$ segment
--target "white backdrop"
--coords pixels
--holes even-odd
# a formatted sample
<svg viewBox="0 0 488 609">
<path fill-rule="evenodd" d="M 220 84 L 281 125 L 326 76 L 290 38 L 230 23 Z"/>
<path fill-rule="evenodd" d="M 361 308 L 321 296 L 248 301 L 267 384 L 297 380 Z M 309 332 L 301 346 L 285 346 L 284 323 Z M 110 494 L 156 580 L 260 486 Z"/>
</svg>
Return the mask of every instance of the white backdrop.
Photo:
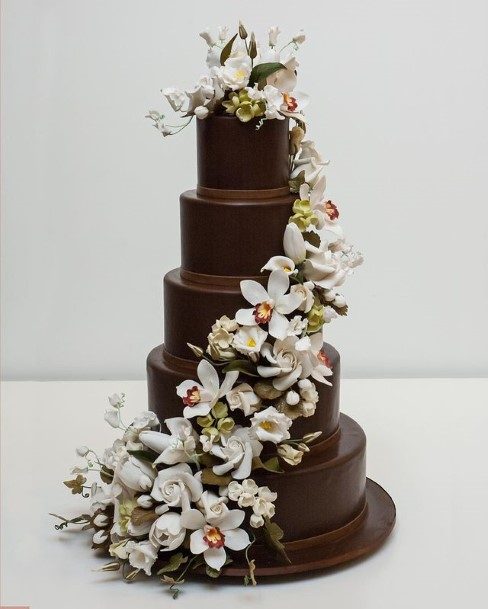
<svg viewBox="0 0 488 609">
<path fill-rule="evenodd" d="M 476 376 L 488 373 L 488 244 L 488 76 L 488 4 L 483 0 L 431 0 L 269 1 L 171 3 L 160 0 L 4 0 L 2 20 L 2 77 L 3 331 L 2 339 L 4 375 L 11 379 L 144 378 L 146 353 L 162 340 L 161 280 L 163 273 L 179 264 L 178 194 L 195 185 L 194 129 L 163 141 L 143 118 L 147 109 L 163 107 L 158 89 L 173 84 L 190 86 L 198 77 L 206 46 L 197 33 L 209 24 L 236 24 L 239 17 L 261 34 L 276 23 L 290 35 L 303 26 L 309 39 L 300 52 L 300 88 L 313 95 L 308 114 L 311 138 L 332 162 L 328 170 L 329 195 L 339 203 L 348 237 L 365 252 L 366 263 L 344 289 L 352 310 L 348 320 L 337 320 L 329 329 L 329 338 L 342 352 L 345 376 Z"/>
</svg>

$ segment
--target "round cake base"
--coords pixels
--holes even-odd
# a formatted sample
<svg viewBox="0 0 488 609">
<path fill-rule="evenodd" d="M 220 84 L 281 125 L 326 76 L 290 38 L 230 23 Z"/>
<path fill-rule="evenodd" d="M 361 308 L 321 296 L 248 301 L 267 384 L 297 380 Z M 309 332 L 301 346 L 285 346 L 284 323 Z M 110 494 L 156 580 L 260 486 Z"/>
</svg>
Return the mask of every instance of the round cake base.
<svg viewBox="0 0 488 609">
<path fill-rule="evenodd" d="M 256 556 L 255 577 L 272 576 L 284 576 L 335 567 L 371 554 L 379 548 L 385 541 L 394 527 L 396 515 L 396 509 L 392 499 L 384 489 L 372 480 L 367 479 L 366 486 L 366 500 L 367 510 L 360 526 L 348 535 L 321 545 L 316 542 L 309 546 L 305 543 L 301 544 L 299 549 L 287 548 L 287 552 L 292 564 L 286 564 L 275 562 L 271 563 L 265 555 Z M 233 577 L 245 577 L 249 572 L 247 567 L 231 564 L 222 571 L 223 575 Z"/>
</svg>

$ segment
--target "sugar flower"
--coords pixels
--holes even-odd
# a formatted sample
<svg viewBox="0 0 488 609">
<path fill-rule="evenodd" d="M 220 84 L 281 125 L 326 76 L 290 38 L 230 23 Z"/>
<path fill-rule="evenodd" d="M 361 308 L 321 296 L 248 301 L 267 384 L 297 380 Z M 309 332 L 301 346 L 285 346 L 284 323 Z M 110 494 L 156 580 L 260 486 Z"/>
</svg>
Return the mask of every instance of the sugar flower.
<svg viewBox="0 0 488 609">
<path fill-rule="evenodd" d="M 239 373 L 237 371 L 227 372 L 221 385 L 220 384 L 218 374 L 215 368 L 207 361 L 203 359 L 200 362 L 197 369 L 197 373 L 200 383 L 190 380 L 183 381 L 177 388 L 177 395 L 182 398 L 184 406 L 183 415 L 186 418 L 191 418 L 197 416 L 204 416 L 208 414 L 219 398 L 229 392 L 237 379 Z"/>
<path fill-rule="evenodd" d="M 289 286 L 289 279 L 286 273 L 280 270 L 274 270 L 269 277 L 267 291 L 261 284 L 251 280 L 241 281 L 241 291 L 245 299 L 252 304 L 254 308 L 248 309 L 240 309 L 236 315 L 237 322 L 246 326 L 253 326 L 269 323 L 268 329 L 271 336 L 281 339 L 285 337 L 288 325 L 286 315 L 294 311 L 299 305 L 302 299 L 296 294 L 287 294 Z"/>
<path fill-rule="evenodd" d="M 183 542 L 186 534 L 186 530 L 181 523 L 181 515 L 175 512 L 170 511 L 163 514 L 156 520 L 152 523 L 149 535 L 149 540 L 154 546 L 159 548 L 159 551 L 171 551 L 180 546 Z"/>
<path fill-rule="evenodd" d="M 242 410 L 245 416 L 249 416 L 254 412 L 259 409 L 262 400 L 257 396 L 250 385 L 246 383 L 241 383 L 241 384 L 233 388 L 226 396 L 227 403 L 232 411 L 237 410 Z"/>
<path fill-rule="evenodd" d="M 151 493 L 151 497 L 157 501 L 165 504 L 162 509 L 164 511 L 172 507 L 180 507 L 184 511 L 190 508 L 190 503 L 198 500 L 203 492 L 202 484 L 198 475 L 193 475 L 192 471 L 188 464 L 178 464 L 173 466 L 159 471 L 155 480 Z"/>
<path fill-rule="evenodd" d="M 252 428 L 261 441 L 268 441 L 276 444 L 290 438 L 289 429 L 292 423 L 291 419 L 284 414 L 277 411 L 275 407 L 271 406 L 255 414 L 251 420 Z"/>
<path fill-rule="evenodd" d="M 194 455 L 198 436 L 189 420 L 183 417 L 173 417 L 165 420 L 165 424 L 171 433 L 169 434 L 153 431 L 143 431 L 140 435 L 141 442 L 146 446 L 160 454 L 156 460 L 154 464 L 163 463 L 170 465 L 194 460 Z"/>
<path fill-rule="evenodd" d="M 221 437 L 220 444 L 214 444 L 209 452 L 215 456 L 222 460 L 223 463 L 213 466 L 213 472 L 217 475 L 223 475 L 229 473 L 236 479 L 243 479 L 249 477 L 252 467 L 252 458 L 261 455 L 263 447 L 261 443 L 251 431 L 249 428 L 240 427 L 233 430 L 231 435 Z"/>
</svg>

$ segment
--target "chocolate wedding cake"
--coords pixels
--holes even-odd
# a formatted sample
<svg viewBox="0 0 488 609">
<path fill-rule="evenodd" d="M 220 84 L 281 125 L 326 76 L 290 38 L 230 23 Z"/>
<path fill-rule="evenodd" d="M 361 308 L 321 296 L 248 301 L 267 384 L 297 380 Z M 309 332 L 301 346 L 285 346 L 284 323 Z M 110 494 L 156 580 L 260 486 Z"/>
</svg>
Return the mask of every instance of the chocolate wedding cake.
<svg viewBox="0 0 488 609">
<path fill-rule="evenodd" d="M 308 136 L 304 110 L 309 97 L 295 90 L 298 64 L 294 54 L 306 38 L 301 31 L 278 51 L 278 27 L 269 29 L 267 44 L 259 44 L 241 23 L 233 37 L 222 27 L 215 38 L 208 29 L 200 34 L 208 46 L 207 69 L 193 90 L 164 89 L 163 95 L 185 121 L 177 127 L 155 110 L 148 114 L 157 130 L 167 137 L 196 121 L 198 172 L 197 188 L 180 195 L 182 264 L 164 277 L 164 344 L 153 349 L 147 359 L 149 407 L 129 424 L 124 423 L 125 395 L 112 394 L 104 419 L 121 434 L 100 457 L 86 445 L 76 451 L 87 462 L 71 470 L 77 476 L 64 482 L 71 492 L 91 499 L 89 511 L 73 519 L 58 516 L 60 530 L 74 523 L 93 530 L 93 548 L 107 553 L 112 559 L 101 570 L 120 571 L 126 580 L 158 574 L 175 597 L 182 582 L 192 574 L 242 576 L 246 584 L 256 584 L 258 576 L 286 575 L 339 565 L 375 551 L 389 535 L 395 522 L 395 507 L 387 492 L 366 477 L 365 434 L 356 422 L 339 411 L 340 361 L 338 352 L 324 341 L 325 328 L 334 318 L 347 316 L 348 306 L 339 289 L 363 258 L 347 241 L 339 221 L 339 207 L 325 196 L 325 162 Z M 86 477 L 94 470 L 99 478 L 89 486 Z"/>
<path fill-rule="evenodd" d="M 152 350 L 147 359 L 149 406 L 161 420 L 182 415 L 182 402 L 174 390 L 185 378 L 196 378 L 197 360 L 188 345 L 206 345 L 209 329 L 224 312 L 230 316 L 246 304 L 239 283 L 247 278 L 266 283 L 266 278 L 256 274 L 274 254 L 283 255 L 283 236 L 296 195 L 289 193 L 289 120 L 265 122 L 259 130 L 228 116 L 215 115 L 197 123 L 198 184 L 196 190 L 185 191 L 180 198 L 182 267 L 170 271 L 164 278 L 164 329 L 165 343 Z M 317 385 L 319 400 L 314 415 L 293 422 L 293 435 L 298 438 L 317 431 L 323 432 L 312 444 L 306 458 L 296 467 L 288 467 L 284 473 L 263 472 L 254 476 L 255 481 L 277 493 L 275 519 L 285 531 L 285 547 L 291 563 L 285 566 L 264 553 L 259 559 L 258 573 L 272 575 L 330 566 L 371 552 L 383 542 L 393 527 L 395 512 L 392 504 L 379 486 L 366 478 L 366 436 L 354 419 L 340 413 L 340 355 L 332 345 L 324 344 L 324 351 L 333 373 L 329 378 L 331 385 Z M 229 574 L 241 574 L 241 569 L 228 567 Z"/>
</svg>

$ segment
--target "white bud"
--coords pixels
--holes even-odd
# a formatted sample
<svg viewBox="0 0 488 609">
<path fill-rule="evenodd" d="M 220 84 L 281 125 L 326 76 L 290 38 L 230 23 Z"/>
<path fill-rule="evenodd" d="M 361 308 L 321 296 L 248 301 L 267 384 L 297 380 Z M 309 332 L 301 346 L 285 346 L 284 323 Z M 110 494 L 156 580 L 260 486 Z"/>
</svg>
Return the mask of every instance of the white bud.
<svg viewBox="0 0 488 609">
<path fill-rule="evenodd" d="M 107 516 L 104 514 L 98 514 L 93 520 L 93 524 L 94 524 L 99 527 L 104 527 L 108 524 L 109 520 Z"/>
<path fill-rule="evenodd" d="M 264 525 L 264 521 L 263 517 L 255 514 L 252 514 L 250 518 L 250 523 L 251 527 L 256 528 L 258 528 Z"/>
<path fill-rule="evenodd" d="M 335 306 L 339 307 L 340 308 L 344 307 L 346 305 L 346 301 L 343 295 L 337 294 L 333 302 Z"/>
<path fill-rule="evenodd" d="M 208 27 L 207 29 L 206 29 L 199 33 L 199 36 L 203 38 L 210 48 L 216 44 L 216 41 L 210 31 Z"/>
<path fill-rule="evenodd" d="M 297 405 L 300 400 L 300 397 L 298 393 L 292 390 L 291 390 L 287 392 L 286 397 L 286 403 L 291 406 Z"/>
<path fill-rule="evenodd" d="M 305 41 L 306 37 L 304 32 L 305 31 L 301 30 L 292 38 L 293 43 L 297 44 L 295 45 L 299 45 L 301 44 Z"/>
<path fill-rule="evenodd" d="M 137 502 L 139 506 L 144 508 L 148 508 L 152 507 L 153 502 L 152 499 L 150 495 L 140 495 L 137 500 Z"/>
<path fill-rule="evenodd" d="M 85 457 L 88 452 L 89 452 L 89 448 L 86 446 L 80 446 L 76 448 L 76 452 L 78 456 L 83 457 Z"/>
<path fill-rule="evenodd" d="M 110 405 L 114 407 L 120 407 L 122 402 L 122 397 L 118 394 L 114 393 L 108 398 Z"/>
<path fill-rule="evenodd" d="M 199 119 L 204 119 L 208 116 L 209 112 L 208 108 L 204 106 L 199 106 L 195 108 L 194 112 L 195 116 Z"/>
</svg>

